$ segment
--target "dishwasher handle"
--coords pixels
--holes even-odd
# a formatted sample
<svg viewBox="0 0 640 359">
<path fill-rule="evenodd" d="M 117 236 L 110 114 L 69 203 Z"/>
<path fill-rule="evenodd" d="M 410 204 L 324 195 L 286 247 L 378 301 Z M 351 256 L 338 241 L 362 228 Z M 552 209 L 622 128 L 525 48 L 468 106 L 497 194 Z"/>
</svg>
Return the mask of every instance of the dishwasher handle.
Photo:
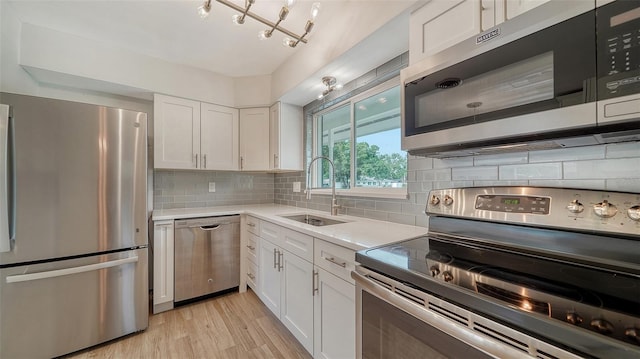
<svg viewBox="0 0 640 359">
<path fill-rule="evenodd" d="M 210 231 L 218 229 L 221 225 L 219 224 L 215 224 L 217 225 L 212 225 L 200 226 L 199 228 L 204 231 Z"/>
</svg>

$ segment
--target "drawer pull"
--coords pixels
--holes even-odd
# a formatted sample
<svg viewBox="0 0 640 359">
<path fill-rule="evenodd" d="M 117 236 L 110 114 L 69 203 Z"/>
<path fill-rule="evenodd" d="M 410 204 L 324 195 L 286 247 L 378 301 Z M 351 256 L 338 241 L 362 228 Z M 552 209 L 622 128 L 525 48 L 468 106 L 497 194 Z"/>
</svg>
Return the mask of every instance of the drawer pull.
<svg viewBox="0 0 640 359">
<path fill-rule="evenodd" d="M 255 227 L 257 225 L 253 223 L 247 223 L 247 225 L 251 227 Z"/>
<path fill-rule="evenodd" d="M 255 247 L 250 245 L 247 245 L 246 247 L 251 250 L 253 250 L 251 251 L 255 250 Z"/>
<path fill-rule="evenodd" d="M 346 268 L 346 262 L 340 262 L 336 261 L 334 257 L 324 257 L 324 259 L 332 263 L 342 267 L 345 268 Z"/>
<path fill-rule="evenodd" d="M 253 274 L 249 273 L 247 273 L 247 275 L 251 280 L 255 280 L 255 276 Z"/>
</svg>

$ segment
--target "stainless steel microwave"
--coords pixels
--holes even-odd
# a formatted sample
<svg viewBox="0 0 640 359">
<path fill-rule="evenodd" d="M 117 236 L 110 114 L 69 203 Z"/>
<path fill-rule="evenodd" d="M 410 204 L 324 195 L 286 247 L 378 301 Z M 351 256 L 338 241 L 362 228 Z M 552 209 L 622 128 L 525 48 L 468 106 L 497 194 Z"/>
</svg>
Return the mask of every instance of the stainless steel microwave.
<svg viewBox="0 0 640 359">
<path fill-rule="evenodd" d="M 410 66 L 401 72 L 402 90 L 402 148 L 413 154 L 444 157 L 523 150 L 556 148 L 633 140 L 640 140 L 640 0 L 601 1 L 551 1 Z"/>
</svg>

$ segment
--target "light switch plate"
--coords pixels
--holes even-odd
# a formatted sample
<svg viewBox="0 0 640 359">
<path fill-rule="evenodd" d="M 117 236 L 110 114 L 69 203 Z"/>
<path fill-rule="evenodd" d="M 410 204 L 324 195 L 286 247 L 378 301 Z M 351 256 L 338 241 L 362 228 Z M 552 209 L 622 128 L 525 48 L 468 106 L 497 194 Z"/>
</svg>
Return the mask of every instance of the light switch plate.
<svg viewBox="0 0 640 359">
<path fill-rule="evenodd" d="M 208 187 L 209 192 L 215 192 L 216 190 L 215 186 L 215 182 L 209 182 Z"/>
<path fill-rule="evenodd" d="M 301 182 L 293 182 L 293 192 L 300 192 L 301 190 Z"/>
</svg>

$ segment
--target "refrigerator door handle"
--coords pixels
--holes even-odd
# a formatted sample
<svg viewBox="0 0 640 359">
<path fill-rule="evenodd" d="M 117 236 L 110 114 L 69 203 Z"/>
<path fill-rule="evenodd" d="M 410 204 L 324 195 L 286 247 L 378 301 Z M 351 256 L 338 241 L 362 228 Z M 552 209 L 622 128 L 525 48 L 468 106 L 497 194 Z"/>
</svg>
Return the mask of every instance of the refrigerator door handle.
<svg viewBox="0 0 640 359">
<path fill-rule="evenodd" d="M 9 167 L 9 105 L 0 105 L 0 169 L 4 175 L 0 176 L 0 252 L 8 252 L 11 250 L 10 241 L 10 218 L 9 214 L 11 205 L 9 189 L 10 174 Z"/>
<path fill-rule="evenodd" d="M 49 271 L 36 273 L 18 275 L 8 276 L 6 278 L 6 283 L 13 283 L 37 280 L 75 274 L 103 269 L 117 266 L 129 263 L 134 263 L 138 261 L 138 256 L 105 262 L 82 266 Z"/>
</svg>

